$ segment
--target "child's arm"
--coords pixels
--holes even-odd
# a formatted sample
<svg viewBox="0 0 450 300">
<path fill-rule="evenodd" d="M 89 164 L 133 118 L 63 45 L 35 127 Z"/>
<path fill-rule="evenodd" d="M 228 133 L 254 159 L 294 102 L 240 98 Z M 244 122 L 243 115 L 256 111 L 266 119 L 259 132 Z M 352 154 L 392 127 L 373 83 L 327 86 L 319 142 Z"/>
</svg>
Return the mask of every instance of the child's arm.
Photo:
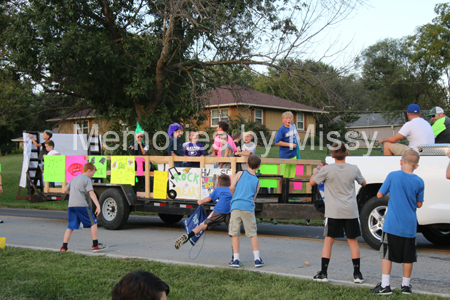
<svg viewBox="0 0 450 300">
<path fill-rule="evenodd" d="M 450 179 L 450 162 L 449 164 L 446 171 L 446 178 L 449 179 Z M 450 159 L 450 152 L 449 150 L 446 154 Z"/>
<path fill-rule="evenodd" d="M 366 186 L 367 184 L 365 179 L 361 184 L 362 187 Z"/>
<path fill-rule="evenodd" d="M 94 191 L 92 190 L 88 192 L 90 193 L 89 194 L 91 198 L 95 204 L 96 205 L 95 216 L 98 216 L 99 215 L 101 210 L 100 211 L 100 206 L 96 195 Z"/>
<path fill-rule="evenodd" d="M 384 195 L 380 192 L 377 193 L 377 198 L 382 198 Z"/>
<path fill-rule="evenodd" d="M 223 157 L 229 157 L 231 155 L 231 151 L 230 148 L 227 147 L 225 150 L 225 156 Z"/>
<path fill-rule="evenodd" d="M 237 183 L 243 172 L 241 171 L 239 171 L 235 176 L 233 179 L 233 180 L 230 186 L 230 191 L 233 196 L 235 189 Z"/>
<path fill-rule="evenodd" d="M 319 171 L 319 169 L 318 168 L 314 168 L 313 171 L 313 173 L 310 179 L 310 184 L 311 186 L 315 186 L 317 184 L 315 180 L 313 179 Z"/>
<path fill-rule="evenodd" d="M 421 208 L 423 204 L 423 202 L 417 202 L 417 208 Z"/>
<path fill-rule="evenodd" d="M 42 145 L 43 144 L 38 144 L 32 136 L 31 134 L 28 134 L 28 137 L 32 140 L 33 144 L 37 147 L 41 147 Z"/>
<path fill-rule="evenodd" d="M 257 190 L 254 196 L 253 200 L 255 203 L 256 199 L 256 198 L 260 188 L 260 182 L 258 182 Z"/>
<path fill-rule="evenodd" d="M 207 203 L 212 201 L 212 198 L 208 196 L 201 200 L 198 200 L 197 203 L 198 205 L 202 205 L 203 203 Z"/>
<path fill-rule="evenodd" d="M 296 148 L 297 146 L 297 144 L 295 143 L 289 143 L 281 141 L 277 143 L 274 144 L 277 146 L 285 147 Z"/>
</svg>

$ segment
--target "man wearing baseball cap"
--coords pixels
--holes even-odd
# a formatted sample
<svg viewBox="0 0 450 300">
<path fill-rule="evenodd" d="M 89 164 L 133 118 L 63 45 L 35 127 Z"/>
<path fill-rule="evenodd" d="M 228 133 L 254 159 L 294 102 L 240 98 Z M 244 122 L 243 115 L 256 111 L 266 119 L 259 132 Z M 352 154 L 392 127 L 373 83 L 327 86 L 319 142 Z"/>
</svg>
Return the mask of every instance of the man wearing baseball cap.
<svg viewBox="0 0 450 300">
<path fill-rule="evenodd" d="M 402 155 L 406 151 L 411 149 L 418 151 L 418 145 L 434 144 L 434 134 L 430 124 L 422 118 L 420 116 L 420 107 L 416 104 L 410 104 L 407 109 L 408 122 L 404 124 L 397 134 L 393 136 L 379 140 L 380 145 L 384 143 L 383 150 L 384 155 Z M 408 140 L 409 146 L 404 145 L 397 142 L 406 137 Z"/>
<path fill-rule="evenodd" d="M 440 107 L 436 106 L 431 109 L 429 115 L 428 113 L 427 117 L 431 117 L 432 123 L 432 128 L 434 132 L 435 139 L 435 143 L 446 143 L 446 144 L 450 143 L 450 118 L 448 117 L 444 114 L 444 110 Z"/>
</svg>

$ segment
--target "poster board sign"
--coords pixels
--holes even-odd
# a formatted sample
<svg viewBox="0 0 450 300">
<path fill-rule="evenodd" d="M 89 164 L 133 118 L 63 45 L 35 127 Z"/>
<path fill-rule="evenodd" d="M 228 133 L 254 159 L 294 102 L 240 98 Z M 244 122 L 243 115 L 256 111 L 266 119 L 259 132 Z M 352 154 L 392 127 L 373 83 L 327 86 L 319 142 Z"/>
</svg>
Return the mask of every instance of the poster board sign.
<svg viewBox="0 0 450 300">
<path fill-rule="evenodd" d="M 86 162 L 84 155 L 75 155 L 73 156 L 67 156 L 65 157 L 66 161 L 65 165 L 66 167 L 66 179 L 67 183 L 71 183 L 69 182 L 75 177 L 83 173 L 83 167 Z"/>
<path fill-rule="evenodd" d="M 126 184 L 135 185 L 135 161 L 133 156 L 111 156 L 111 183 L 120 184 Z"/>
<path fill-rule="evenodd" d="M 296 171 L 295 175 L 303 175 L 304 173 L 304 165 L 297 165 L 296 167 Z M 301 182 L 294 182 L 294 187 L 293 185 L 294 190 L 302 190 L 303 188 L 303 183 Z"/>
<path fill-rule="evenodd" d="M 94 173 L 93 178 L 107 178 L 107 157 L 105 156 L 89 156 L 89 162 L 93 164 L 96 168 L 98 170 Z"/>
<path fill-rule="evenodd" d="M 45 182 L 65 182 L 65 167 L 66 157 L 62 155 L 45 155 L 44 158 L 44 170 L 45 174 L 44 179 Z"/>
<path fill-rule="evenodd" d="M 201 196 L 200 189 L 200 184 L 201 168 L 178 168 L 174 167 L 169 169 L 169 183 L 170 189 L 174 189 L 177 193 L 177 199 L 199 200 Z"/>
<path fill-rule="evenodd" d="M 277 175 L 278 173 L 278 165 L 276 164 L 262 164 L 259 169 L 261 174 L 266 175 Z M 259 178 L 261 188 L 277 188 L 278 183 L 278 179 L 263 178 Z"/>
<path fill-rule="evenodd" d="M 153 194 L 153 198 L 158 199 L 166 199 L 167 197 L 167 186 L 168 174 L 170 173 L 163 171 L 154 171 L 154 177 Z"/>
<path fill-rule="evenodd" d="M 217 178 L 221 175 L 227 175 L 231 177 L 232 173 L 232 169 L 218 169 L 202 168 L 201 171 L 201 197 L 198 199 L 200 200 L 204 198 L 209 196 L 217 186 Z"/>
</svg>

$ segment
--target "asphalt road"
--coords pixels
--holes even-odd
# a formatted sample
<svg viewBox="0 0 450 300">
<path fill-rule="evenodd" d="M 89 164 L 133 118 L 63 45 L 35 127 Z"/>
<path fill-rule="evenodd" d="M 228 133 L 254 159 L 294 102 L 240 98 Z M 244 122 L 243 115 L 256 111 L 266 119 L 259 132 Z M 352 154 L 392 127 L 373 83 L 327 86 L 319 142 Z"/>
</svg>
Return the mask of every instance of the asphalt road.
<svg viewBox="0 0 450 300">
<path fill-rule="evenodd" d="M 199 265 L 209 267 L 227 267 L 231 257 L 231 244 L 224 225 L 207 232 L 195 247 L 185 244 L 179 251 L 174 248 L 174 241 L 184 232 L 180 227 L 181 223 L 170 225 L 164 223 L 157 217 L 130 216 L 128 223 L 122 230 L 114 231 L 99 228 L 99 240 L 109 245 L 108 249 L 100 255 L 115 257 L 134 257 L 169 263 Z M 284 275 L 294 277 L 311 279 L 320 268 L 320 263 L 323 235 L 323 227 L 313 226 L 259 224 L 258 229 L 261 255 L 265 263 L 264 268 L 254 269 L 252 251 L 249 239 L 242 234 L 241 239 L 240 259 L 244 269 Z M 1 208 L 0 217 L 4 222 L 0 226 L 0 237 L 6 237 L 6 245 L 42 249 L 59 250 L 67 223 L 67 212 Z M 435 294 L 450 297 L 450 247 L 438 247 L 428 242 L 423 236 L 418 234 L 418 262 L 414 264 L 412 279 L 413 292 Z M 328 273 L 330 282 L 353 285 L 351 260 L 348 246 L 345 240 L 338 240 L 334 245 Z M 378 252 L 366 245 L 361 238 L 361 270 L 365 280 L 363 287 L 372 287 L 381 280 L 381 261 Z M 73 233 L 68 250 L 81 253 L 90 254 L 91 239 L 89 229 L 83 229 Z M 400 265 L 394 264 L 391 276 L 391 287 L 399 288 L 402 276 L 402 269 Z M 195 260 L 191 260 L 201 251 Z"/>
</svg>

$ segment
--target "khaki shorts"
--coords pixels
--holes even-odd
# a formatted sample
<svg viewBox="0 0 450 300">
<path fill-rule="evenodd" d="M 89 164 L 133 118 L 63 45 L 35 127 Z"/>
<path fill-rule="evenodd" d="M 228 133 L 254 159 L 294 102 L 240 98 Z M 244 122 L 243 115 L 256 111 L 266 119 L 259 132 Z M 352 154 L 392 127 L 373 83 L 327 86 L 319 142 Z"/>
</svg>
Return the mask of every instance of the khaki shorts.
<svg viewBox="0 0 450 300">
<path fill-rule="evenodd" d="M 239 236 L 240 234 L 241 223 L 243 223 L 245 231 L 245 235 L 248 237 L 256 236 L 257 234 L 256 221 L 254 212 L 250 211 L 232 210 L 229 225 L 229 236 Z"/>
<path fill-rule="evenodd" d="M 396 143 L 392 143 L 391 148 L 392 149 L 390 149 L 394 156 L 395 155 L 403 155 L 404 152 L 411 149 L 410 147 L 403 144 Z"/>
</svg>

